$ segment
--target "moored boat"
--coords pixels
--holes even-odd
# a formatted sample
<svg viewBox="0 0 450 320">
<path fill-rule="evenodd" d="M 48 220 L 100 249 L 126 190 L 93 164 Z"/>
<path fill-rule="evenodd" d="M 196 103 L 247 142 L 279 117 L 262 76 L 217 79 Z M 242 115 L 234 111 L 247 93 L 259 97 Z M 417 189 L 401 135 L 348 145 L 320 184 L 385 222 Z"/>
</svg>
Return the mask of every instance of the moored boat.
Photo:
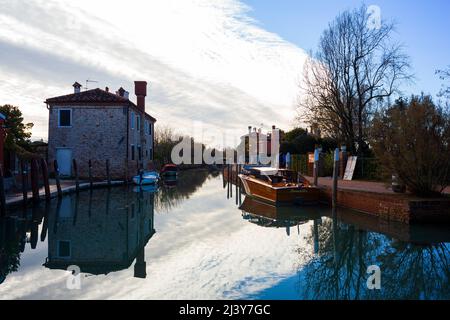
<svg viewBox="0 0 450 320">
<path fill-rule="evenodd" d="M 281 170 L 274 168 L 261 168 L 252 168 L 248 174 L 240 174 L 239 177 L 241 180 L 247 195 L 276 205 L 297 204 L 303 205 L 316 204 L 319 202 L 319 189 L 310 185 L 310 184 L 307 180 L 300 176 L 296 176 L 293 171 L 285 170 Z"/>
<path fill-rule="evenodd" d="M 164 177 L 176 177 L 178 174 L 178 168 L 176 165 L 172 164 L 168 164 L 164 166 L 161 171 L 161 175 Z"/>
<path fill-rule="evenodd" d="M 133 182 L 137 185 L 141 185 L 139 186 L 146 185 L 150 185 L 157 184 L 160 178 L 159 174 L 155 171 L 150 171 L 148 172 L 143 172 L 140 174 L 134 177 L 133 178 Z"/>
</svg>

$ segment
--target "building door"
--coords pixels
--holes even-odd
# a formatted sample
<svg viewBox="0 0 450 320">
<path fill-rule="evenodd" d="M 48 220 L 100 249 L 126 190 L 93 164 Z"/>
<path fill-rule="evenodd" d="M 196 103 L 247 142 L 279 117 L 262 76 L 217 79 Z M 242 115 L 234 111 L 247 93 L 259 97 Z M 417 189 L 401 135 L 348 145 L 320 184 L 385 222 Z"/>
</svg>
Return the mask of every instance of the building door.
<svg viewBox="0 0 450 320">
<path fill-rule="evenodd" d="M 61 175 L 66 176 L 71 176 L 72 172 L 71 173 L 72 165 L 72 149 L 64 148 L 58 148 L 56 152 L 56 159 L 58 163 L 59 170 Z"/>
</svg>

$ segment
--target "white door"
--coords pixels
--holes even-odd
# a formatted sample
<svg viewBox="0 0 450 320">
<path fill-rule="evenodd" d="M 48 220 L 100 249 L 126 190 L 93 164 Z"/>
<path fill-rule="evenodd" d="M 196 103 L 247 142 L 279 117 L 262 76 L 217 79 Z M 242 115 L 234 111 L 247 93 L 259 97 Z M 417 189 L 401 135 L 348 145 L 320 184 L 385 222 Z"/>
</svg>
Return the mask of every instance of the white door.
<svg viewBox="0 0 450 320">
<path fill-rule="evenodd" d="M 61 175 L 66 176 L 71 176 L 72 172 L 71 173 L 72 165 L 72 151 L 71 149 L 63 148 L 58 148 L 56 152 L 56 159 L 58 163 L 59 170 Z"/>
</svg>

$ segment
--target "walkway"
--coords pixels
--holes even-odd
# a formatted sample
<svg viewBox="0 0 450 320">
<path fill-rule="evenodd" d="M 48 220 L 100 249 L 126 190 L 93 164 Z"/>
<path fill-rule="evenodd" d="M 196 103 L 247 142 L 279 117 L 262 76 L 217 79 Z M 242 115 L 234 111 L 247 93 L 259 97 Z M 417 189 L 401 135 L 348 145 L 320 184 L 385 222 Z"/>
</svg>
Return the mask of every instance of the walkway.
<svg viewBox="0 0 450 320">
<path fill-rule="evenodd" d="M 20 193 L 12 193 L 6 195 L 6 206 L 8 207 L 23 204 L 23 195 L 20 191 Z M 68 194 L 76 192 L 76 186 L 74 180 L 61 180 L 61 187 L 63 194 Z M 57 188 L 55 180 L 50 180 L 50 194 L 52 198 L 57 197 Z M 80 181 L 79 186 L 80 190 L 88 190 L 90 187 L 90 183 L 85 181 Z M 108 185 L 107 181 L 102 181 L 100 182 L 94 182 L 92 187 L 96 188 L 107 187 Z M 125 184 L 125 181 L 111 181 L 111 186 L 116 186 Z M 39 189 L 39 194 L 41 199 L 45 199 L 45 191 L 44 187 Z M 28 195 L 28 201 L 32 201 L 32 193 L 30 190 L 27 195 Z"/>
<path fill-rule="evenodd" d="M 355 181 L 349 181 L 339 180 L 338 185 L 338 189 L 352 190 L 355 191 L 364 191 L 377 193 L 390 194 L 396 194 L 392 190 L 388 184 L 382 182 L 362 181 L 353 180 Z M 321 177 L 318 182 L 319 186 L 322 186 L 332 188 L 333 181 L 331 177 Z M 450 187 L 447 187 L 443 193 L 450 194 Z M 310 182 L 314 181 L 313 177 L 305 176 Z"/>
</svg>

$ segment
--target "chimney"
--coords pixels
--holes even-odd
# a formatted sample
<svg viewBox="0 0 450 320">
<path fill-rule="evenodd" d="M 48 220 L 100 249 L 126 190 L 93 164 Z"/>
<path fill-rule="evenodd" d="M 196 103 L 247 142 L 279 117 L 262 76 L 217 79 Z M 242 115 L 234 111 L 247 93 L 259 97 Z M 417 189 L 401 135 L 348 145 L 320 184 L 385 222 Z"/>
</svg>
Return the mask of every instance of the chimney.
<svg viewBox="0 0 450 320">
<path fill-rule="evenodd" d="M 105 90 L 107 92 L 109 92 L 109 87 L 106 87 Z"/>
<path fill-rule="evenodd" d="M 276 128 L 276 126 L 274 124 L 272 127 L 272 130 L 275 130 Z"/>
<path fill-rule="evenodd" d="M 127 91 L 125 91 L 123 97 L 128 100 L 129 98 L 129 92 Z"/>
<path fill-rule="evenodd" d="M 249 133 L 250 134 L 251 134 L 252 128 L 252 126 L 250 126 L 248 127 Z"/>
<path fill-rule="evenodd" d="M 127 92 L 122 88 L 124 87 L 120 87 L 118 91 L 115 93 L 121 97 L 124 97 L 125 92 Z"/>
<path fill-rule="evenodd" d="M 73 84 L 74 90 L 75 95 L 76 93 L 80 93 L 82 85 L 77 82 L 76 82 Z"/>
<path fill-rule="evenodd" d="M 145 98 L 147 94 L 147 82 L 143 81 L 135 81 L 135 93 L 137 97 L 137 107 L 143 112 L 145 112 Z"/>
</svg>

